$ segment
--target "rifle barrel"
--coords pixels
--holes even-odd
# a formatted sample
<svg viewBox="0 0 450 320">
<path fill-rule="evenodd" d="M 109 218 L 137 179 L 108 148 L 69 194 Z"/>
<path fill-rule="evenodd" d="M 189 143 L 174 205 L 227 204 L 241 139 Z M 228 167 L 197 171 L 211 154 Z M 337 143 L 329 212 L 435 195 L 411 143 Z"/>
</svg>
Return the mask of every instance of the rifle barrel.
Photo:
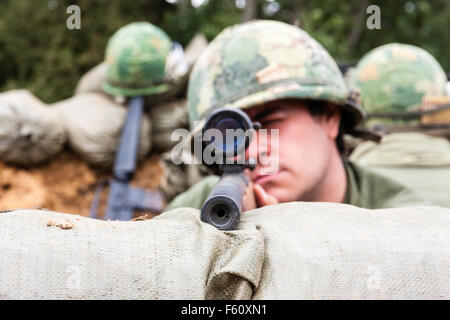
<svg viewBox="0 0 450 320">
<path fill-rule="evenodd" d="M 212 225 L 221 230 L 235 230 L 240 219 L 243 198 L 248 181 L 242 171 L 240 173 L 224 174 L 218 184 L 214 188 L 203 205 L 201 211 L 201 220 Z"/>
</svg>

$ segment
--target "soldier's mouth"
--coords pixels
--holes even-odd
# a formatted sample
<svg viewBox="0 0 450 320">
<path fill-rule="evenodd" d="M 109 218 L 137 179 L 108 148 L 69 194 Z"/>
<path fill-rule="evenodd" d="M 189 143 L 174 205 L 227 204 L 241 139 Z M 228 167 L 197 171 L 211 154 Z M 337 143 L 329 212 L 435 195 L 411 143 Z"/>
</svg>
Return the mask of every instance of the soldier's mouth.
<svg viewBox="0 0 450 320">
<path fill-rule="evenodd" d="M 280 170 L 273 174 L 262 175 L 264 174 L 258 175 L 254 180 L 253 178 L 253 183 L 261 185 L 271 180 L 276 179 L 284 172 L 284 170 Z"/>
</svg>

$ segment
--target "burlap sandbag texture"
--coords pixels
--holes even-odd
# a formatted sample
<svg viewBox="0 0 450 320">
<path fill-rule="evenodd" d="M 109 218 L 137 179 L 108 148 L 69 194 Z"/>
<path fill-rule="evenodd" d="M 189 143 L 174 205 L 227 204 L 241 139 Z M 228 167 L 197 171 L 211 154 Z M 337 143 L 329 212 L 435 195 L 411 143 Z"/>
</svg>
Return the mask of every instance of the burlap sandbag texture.
<svg viewBox="0 0 450 320">
<path fill-rule="evenodd" d="M 199 210 L 185 208 L 172 210 L 151 220 L 135 222 L 108 222 L 44 211 L 26 210 L 0 213 L 0 295 L 4 298 L 68 299 L 72 298 L 111 299 L 215 299 L 228 298 L 251 299 L 450 299 L 450 209 L 435 207 L 425 207 L 373 210 L 360 209 L 349 205 L 325 203 L 287 203 L 244 212 L 238 230 L 223 232 L 199 221 Z"/>
<path fill-rule="evenodd" d="M 106 94 L 103 89 L 102 86 L 106 79 L 108 65 L 104 62 L 97 65 L 82 76 L 77 84 L 74 94 L 75 95 L 91 92 L 94 92 Z"/>
<path fill-rule="evenodd" d="M 248 298 L 259 280 L 258 272 L 263 254 L 263 239 L 256 229 L 235 234 L 225 234 L 200 222 L 197 213 L 187 210 L 145 221 L 133 222 L 108 222 L 70 215 L 31 210 L 0 213 L 0 297 L 4 299 L 193 299 Z"/>
<path fill-rule="evenodd" d="M 386 135 L 379 144 L 368 141 L 357 146 L 349 159 L 361 165 L 369 167 L 374 170 L 397 180 L 414 190 L 425 199 L 430 201 L 434 204 L 450 208 L 450 142 L 444 138 L 431 136 L 421 133 L 409 132 L 411 133 L 394 133 Z"/>
<path fill-rule="evenodd" d="M 160 156 L 160 164 L 162 168 L 162 177 L 160 181 L 160 190 L 164 193 L 167 200 L 171 200 L 179 194 L 185 191 L 196 183 L 207 176 L 211 175 L 211 171 L 203 164 L 195 164 L 193 161 L 193 157 L 187 150 L 182 149 L 178 155 L 175 151 L 173 155 L 171 150 L 164 153 Z M 177 162 L 174 162 L 174 157 Z"/>
<path fill-rule="evenodd" d="M 61 120 L 56 113 L 48 107 L 28 90 L 12 90 L 0 94 L 0 160 L 11 163 L 26 166 L 38 164 L 46 161 L 50 159 L 61 151 L 67 139 L 67 134 L 64 126 Z"/>
<path fill-rule="evenodd" d="M 172 141 L 171 137 L 174 130 L 181 128 L 188 129 L 189 127 L 187 103 L 185 99 L 179 99 L 149 107 L 148 110 L 152 123 L 152 139 L 154 148 L 159 151 L 162 152 L 169 150 L 176 145 L 178 141 Z"/>
<path fill-rule="evenodd" d="M 99 166 L 109 167 L 113 164 L 120 139 L 121 133 L 127 117 L 127 107 L 116 102 L 109 97 L 99 93 L 83 93 L 51 105 L 51 106 L 62 118 L 69 134 L 68 142 L 70 147 L 84 158 L 88 163 Z M 151 150 L 151 123 L 148 114 L 144 113 L 142 118 L 140 130 L 138 158 L 142 159 Z"/>
</svg>

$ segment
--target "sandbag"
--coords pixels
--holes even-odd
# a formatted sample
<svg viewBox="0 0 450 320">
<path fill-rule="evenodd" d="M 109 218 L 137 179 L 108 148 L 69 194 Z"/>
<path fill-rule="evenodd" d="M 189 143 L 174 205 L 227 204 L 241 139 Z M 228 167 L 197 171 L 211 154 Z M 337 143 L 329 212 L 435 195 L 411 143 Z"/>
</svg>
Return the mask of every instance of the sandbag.
<svg viewBox="0 0 450 320">
<path fill-rule="evenodd" d="M 274 299 L 450 299 L 450 210 L 438 207 L 418 207 L 370 210 L 342 204 L 291 202 L 244 212 L 237 230 L 222 232 L 200 221 L 198 210 L 185 208 L 170 210 L 151 220 L 135 222 L 106 222 L 71 215 L 35 210 L 20 210 L 0 213 L 0 293 L 4 299 L 74 299 Z"/>
<path fill-rule="evenodd" d="M 196 164 L 192 161 L 193 159 L 184 148 L 179 155 L 174 155 L 177 159 L 176 165 L 172 158 L 172 150 L 163 153 L 160 157 L 160 163 L 162 170 L 162 177 L 160 181 L 160 189 L 164 194 L 167 200 L 169 201 L 179 194 L 185 191 L 196 183 L 207 176 L 211 175 L 211 171 L 205 166 L 201 164 Z"/>
<path fill-rule="evenodd" d="M 64 126 L 56 113 L 51 110 L 28 90 L 12 90 L 0 94 L 0 160 L 11 163 L 26 166 L 38 164 L 46 161 L 50 159 L 61 151 L 67 138 L 67 134 Z"/>
<path fill-rule="evenodd" d="M 102 86 L 106 79 L 106 74 L 108 65 L 104 62 L 102 62 L 90 70 L 82 76 L 77 84 L 74 94 L 75 95 L 91 92 L 94 92 L 106 94 L 103 89 Z"/>
<path fill-rule="evenodd" d="M 265 255 L 260 283 L 254 293 L 252 299 L 450 299 L 450 210 L 438 207 L 417 207 L 369 210 L 342 204 L 322 203 L 305 203 L 293 202 L 259 209 L 244 214 L 246 223 L 252 222 L 265 237 Z"/>
<path fill-rule="evenodd" d="M 160 165 L 162 169 L 162 175 L 159 188 L 163 193 L 168 202 L 179 194 L 185 191 L 189 188 L 187 179 L 186 168 L 185 166 L 181 166 L 175 165 L 171 160 L 170 151 L 165 153 L 160 156 Z"/>
<path fill-rule="evenodd" d="M 180 100 L 176 100 L 156 105 L 149 108 L 149 113 L 152 123 L 152 136 L 154 148 L 162 152 L 169 150 L 179 142 L 177 141 L 172 141 L 171 138 L 173 131 L 179 128 L 189 128 L 188 113 L 187 105 L 185 99 Z"/>
<path fill-rule="evenodd" d="M 406 133 L 394 133 L 384 136 L 381 143 L 377 144 L 373 142 L 364 142 L 357 146 L 349 158 L 360 165 L 367 166 L 376 171 L 397 180 L 413 189 L 425 199 L 430 201 L 434 204 L 450 208 L 450 142 L 444 138 L 431 136 L 421 133 L 410 132 Z"/>
<path fill-rule="evenodd" d="M 69 135 L 68 142 L 71 148 L 82 156 L 85 160 L 94 165 L 108 167 L 112 165 L 114 161 L 121 133 L 122 128 L 125 123 L 127 115 L 127 108 L 102 94 L 96 93 L 84 93 L 51 105 L 61 116 L 68 131 Z M 139 148 L 138 156 L 140 160 L 151 150 L 151 122 L 147 114 L 143 113 L 140 131 Z"/>
<path fill-rule="evenodd" d="M 202 53 L 206 48 L 208 44 L 208 41 L 204 35 L 200 33 L 198 33 L 193 37 L 187 45 L 185 51 L 185 57 L 189 67 L 191 69 L 196 61 L 200 56 Z"/>
<path fill-rule="evenodd" d="M 4 299 L 209 299 L 233 299 L 248 298 L 259 280 L 258 272 L 263 254 L 262 236 L 255 229 L 234 234 L 225 234 L 210 226 L 206 226 L 199 221 L 196 213 L 190 210 L 145 221 L 109 222 L 71 215 L 32 210 L 0 212 L 0 296 Z"/>
</svg>

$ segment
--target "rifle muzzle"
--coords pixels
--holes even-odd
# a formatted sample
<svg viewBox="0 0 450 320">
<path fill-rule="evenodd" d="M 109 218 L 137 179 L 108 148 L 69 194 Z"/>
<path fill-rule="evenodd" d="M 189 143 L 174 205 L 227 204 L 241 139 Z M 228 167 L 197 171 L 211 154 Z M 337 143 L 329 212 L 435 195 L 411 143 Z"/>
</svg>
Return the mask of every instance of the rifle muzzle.
<svg viewBox="0 0 450 320">
<path fill-rule="evenodd" d="M 243 173 L 236 173 L 234 174 L 225 174 L 210 194 L 201 209 L 201 220 L 212 225 L 221 230 L 234 230 L 239 222 L 242 208 L 242 201 L 248 181 Z"/>
</svg>

